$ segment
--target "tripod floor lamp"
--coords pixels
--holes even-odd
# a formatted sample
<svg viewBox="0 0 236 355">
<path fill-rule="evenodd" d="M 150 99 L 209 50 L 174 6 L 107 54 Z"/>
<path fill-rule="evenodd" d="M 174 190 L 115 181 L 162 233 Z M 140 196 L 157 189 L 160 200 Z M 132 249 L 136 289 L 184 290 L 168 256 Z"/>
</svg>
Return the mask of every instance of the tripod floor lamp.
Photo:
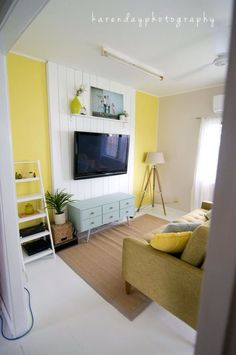
<svg viewBox="0 0 236 355">
<path fill-rule="evenodd" d="M 151 165 L 151 168 L 146 181 L 140 202 L 137 212 L 139 212 L 139 211 L 141 207 L 145 196 L 150 187 L 152 188 L 152 207 L 154 207 L 155 197 L 156 183 L 156 179 L 157 181 L 158 187 L 164 213 L 166 215 L 165 203 L 163 198 L 161 185 L 158 171 L 157 166 L 159 164 L 164 164 L 165 162 L 164 157 L 162 152 L 148 152 L 146 158 L 145 163 Z"/>
</svg>

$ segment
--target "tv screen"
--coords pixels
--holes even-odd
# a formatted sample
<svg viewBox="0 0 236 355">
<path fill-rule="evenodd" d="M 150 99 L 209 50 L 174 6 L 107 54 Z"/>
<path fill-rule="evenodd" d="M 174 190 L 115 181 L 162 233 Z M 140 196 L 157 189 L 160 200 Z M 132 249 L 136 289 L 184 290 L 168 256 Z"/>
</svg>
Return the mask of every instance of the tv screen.
<svg viewBox="0 0 236 355">
<path fill-rule="evenodd" d="M 75 131 L 74 134 L 74 180 L 81 179 L 92 178 L 122 174 L 126 174 L 127 172 L 129 145 L 129 136 L 121 134 L 106 134 L 102 133 L 80 132 Z"/>
</svg>

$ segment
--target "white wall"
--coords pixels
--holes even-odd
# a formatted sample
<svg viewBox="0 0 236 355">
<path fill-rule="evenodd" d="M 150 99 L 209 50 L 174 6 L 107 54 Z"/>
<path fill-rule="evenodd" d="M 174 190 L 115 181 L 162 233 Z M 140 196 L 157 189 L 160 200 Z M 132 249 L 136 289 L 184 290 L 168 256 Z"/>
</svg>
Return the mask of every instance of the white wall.
<svg viewBox="0 0 236 355">
<path fill-rule="evenodd" d="M 213 112 L 212 106 L 213 102 L 213 96 L 224 92 L 223 86 L 219 87 L 201 90 L 189 93 L 160 98 L 160 102 L 158 132 L 158 150 L 164 152 L 166 164 L 160 167 L 160 174 L 164 198 L 168 205 L 177 208 L 187 211 L 190 209 L 190 202 L 198 141 L 198 137 L 200 122 L 196 117 L 216 116 Z"/>
<path fill-rule="evenodd" d="M 84 199 L 106 194 L 117 192 L 132 192 L 133 163 L 134 145 L 134 126 L 135 94 L 134 89 L 112 81 L 91 74 L 68 68 L 52 63 L 47 63 L 48 85 L 49 111 L 51 150 L 53 188 L 63 188 L 75 195 L 75 198 Z M 123 175 L 82 180 L 73 180 L 73 131 L 82 131 L 129 134 L 130 136 L 130 147 L 128 173 Z M 121 122 L 116 120 L 91 117 L 71 116 L 69 109 L 70 100 L 74 97 L 76 90 L 81 84 L 85 84 L 87 88 L 86 92 L 82 96 L 81 100 L 88 110 L 90 106 L 90 86 L 100 87 L 99 88 L 113 91 L 124 95 L 124 108 L 129 114 L 129 118 L 128 123 Z"/>
</svg>

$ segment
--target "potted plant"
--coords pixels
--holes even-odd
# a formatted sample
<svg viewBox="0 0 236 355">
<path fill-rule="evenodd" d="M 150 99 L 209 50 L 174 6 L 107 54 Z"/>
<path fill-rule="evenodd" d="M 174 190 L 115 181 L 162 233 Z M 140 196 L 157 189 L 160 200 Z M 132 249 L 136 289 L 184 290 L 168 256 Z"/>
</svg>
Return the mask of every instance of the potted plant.
<svg viewBox="0 0 236 355">
<path fill-rule="evenodd" d="M 61 190 L 57 189 L 54 194 L 53 194 L 48 191 L 46 192 L 45 196 L 46 200 L 47 208 L 50 209 L 54 210 L 54 220 L 55 224 L 63 224 L 66 222 L 65 215 L 65 209 L 68 204 L 69 203 L 74 201 L 71 199 L 73 195 L 67 193 L 63 190 Z"/>
<path fill-rule="evenodd" d="M 123 112 L 119 114 L 119 120 L 127 122 L 127 119 L 129 115 L 128 115 L 127 111 L 124 110 Z"/>
</svg>

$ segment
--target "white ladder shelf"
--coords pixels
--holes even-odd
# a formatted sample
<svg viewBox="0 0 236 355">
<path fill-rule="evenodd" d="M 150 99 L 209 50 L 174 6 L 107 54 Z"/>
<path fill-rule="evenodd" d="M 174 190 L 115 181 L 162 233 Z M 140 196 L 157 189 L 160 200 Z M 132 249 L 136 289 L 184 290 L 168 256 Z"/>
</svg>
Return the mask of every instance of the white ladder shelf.
<svg viewBox="0 0 236 355">
<path fill-rule="evenodd" d="M 15 171 L 17 171 L 17 166 L 22 166 L 26 169 L 27 165 L 34 166 L 34 170 L 36 171 L 36 177 L 28 177 L 16 178 L 15 181 L 16 185 L 27 183 L 37 182 L 39 192 L 35 193 L 23 195 L 16 195 L 17 205 L 21 203 L 32 201 L 38 201 L 41 205 L 39 209 L 33 213 L 28 215 L 24 214 L 19 214 L 18 220 L 19 228 L 22 223 L 36 220 L 40 220 L 47 224 L 47 228 L 45 231 L 29 235 L 30 236 L 22 237 L 20 235 L 20 242 L 22 249 L 22 257 L 24 269 L 25 269 L 25 264 L 52 254 L 55 258 L 55 252 L 49 218 L 48 213 L 46 206 L 45 196 L 42 178 L 40 164 L 40 160 L 34 161 L 15 161 Z M 50 241 L 50 246 L 45 250 L 39 252 L 32 255 L 28 255 L 24 249 L 24 244 L 35 241 L 47 237 Z"/>
</svg>

